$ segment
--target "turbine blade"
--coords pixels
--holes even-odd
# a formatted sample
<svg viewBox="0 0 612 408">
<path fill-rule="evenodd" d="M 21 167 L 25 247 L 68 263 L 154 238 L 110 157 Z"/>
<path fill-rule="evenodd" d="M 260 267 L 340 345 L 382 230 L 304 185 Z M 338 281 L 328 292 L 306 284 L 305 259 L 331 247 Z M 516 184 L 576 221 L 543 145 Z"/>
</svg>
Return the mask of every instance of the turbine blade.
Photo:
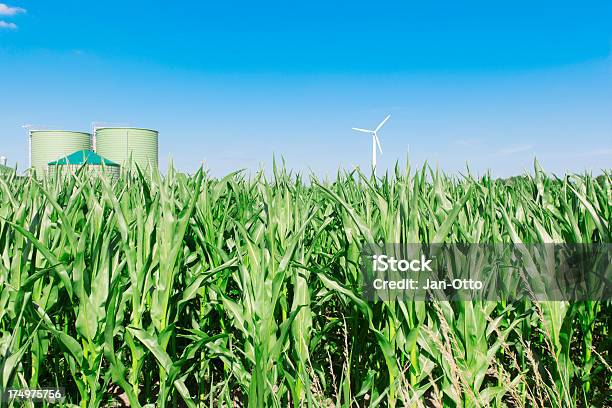
<svg viewBox="0 0 612 408">
<path fill-rule="evenodd" d="M 373 131 L 365 129 L 357 128 L 352 128 L 352 130 L 353 130 L 366 133 L 373 133 Z"/>
<path fill-rule="evenodd" d="M 382 127 L 387 121 L 390 117 L 392 115 L 387 115 L 387 116 L 378 126 L 375 130 L 376 131 L 380 130 Z"/>
<path fill-rule="evenodd" d="M 381 155 L 383 154 L 380 141 L 377 135 L 378 134 L 374 134 L 374 138 L 375 136 L 376 143 L 381 154 Z"/>
</svg>

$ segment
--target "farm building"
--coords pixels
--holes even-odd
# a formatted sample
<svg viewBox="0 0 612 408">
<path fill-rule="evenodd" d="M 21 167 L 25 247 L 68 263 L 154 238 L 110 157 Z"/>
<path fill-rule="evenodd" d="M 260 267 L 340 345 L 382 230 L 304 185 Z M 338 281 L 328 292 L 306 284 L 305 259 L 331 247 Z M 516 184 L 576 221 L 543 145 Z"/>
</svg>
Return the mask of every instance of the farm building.
<svg viewBox="0 0 612 408">
<path fill-rule="evenodd" d="M 28 126 L 30 165 L 30 171 L 41 177 L 48 173 L 49 166 L 67 165 L 56 159 L 72 156 L 71 152 L 90 151 L 86 156 L 94 160 L 90 153 L 101 155 L 110 163 L 114 162 L 115 166 L 105 165 L 112 167 L 135 168 L 136 164 L 142 170 L 148 169 L 156 170 L 158 166 L 158 143 L 159 135 L 156 130 L 142 128 L 124 127 L 94 127 L 93 134 L 78 131 L 60 130 L 32 129 Z M 89 165 L 94 167 L 90 160 Z M 73 166 L 76 164 L 70 163 L 68 165 Z M 118 169 L 112 170 L 118 173 Z"/>
<path fill-rule="evenodd" d="M 57 173 L 70 174 L 74 174 L 83 166 L 87 166 L 86 172 L 96 174 L 100 174 L 104 173 L 112 175 L 114 177 L 119 177 L 120 165 L 112 161 L 102 157 L 91 150 L 79 150 L 60 159 L 48 163 L 48 173 L 51 174 Z"/>
</svg>

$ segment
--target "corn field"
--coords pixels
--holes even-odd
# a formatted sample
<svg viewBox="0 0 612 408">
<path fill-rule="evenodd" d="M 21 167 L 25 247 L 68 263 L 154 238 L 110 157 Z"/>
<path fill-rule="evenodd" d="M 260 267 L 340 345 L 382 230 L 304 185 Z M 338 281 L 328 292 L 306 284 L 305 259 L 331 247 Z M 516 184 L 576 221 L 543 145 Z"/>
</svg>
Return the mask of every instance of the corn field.
<svg viewBox="0 0 612 408">
<path fill-rule="evenodd" d="M 451 177 L 426 166 L 412 170 L 408 164 L 378 179 L 357 171 L 339 173 L 333 182 L 304 177 L 275 166 L 271 175 L 234 173 L 217 180 L 202 170 L 191 177 L 170 168 L 166 174 L 123 174 L 119 179 L 83 173 L 43 178 L 0 177 L 0 389 L 64 387 L 67 399 L 57 406 L 254 407 L 566 407 L 611 406 L 610 303 L 597 301 L 572 302 L 495 301 L 435 302 L 367 302 L 361 295 L 360 248 L 370 242 L 423 243 L 534 243 L 538 242 L 611 243 L 612 186 L 610 172 L 596 178 L 589 175 L 548 176 L 536 163 L 533 175 L 504 180 L 473 176 Z M 34 403 L 8 401 L 14 407 Z"/>
</svg>

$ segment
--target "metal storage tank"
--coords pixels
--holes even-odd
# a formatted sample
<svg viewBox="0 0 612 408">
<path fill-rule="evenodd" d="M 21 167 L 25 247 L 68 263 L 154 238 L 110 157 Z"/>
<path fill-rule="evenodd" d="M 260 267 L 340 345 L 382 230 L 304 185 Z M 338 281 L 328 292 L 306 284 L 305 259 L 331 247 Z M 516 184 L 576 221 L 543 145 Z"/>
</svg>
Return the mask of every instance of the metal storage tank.
<svg viewBox="0 0 612 408">
<path fill-rule="evenodd" d="M 30 144 L 30 167 L 35 170 L 39 177 L 45 174 L 49 162 L 65 156 L 73 152 L 80 150 L 91 150 L 91 137 L 90 133 L 72 131 L 54 130 L 32 130 L 29 132 Z"/>
<path fill-rule="evenodd" d="M 95 129 L 95 148 L 97 153 L 119 164 L 123 167 L 129 167 L 130 156 L 133 164 L 136 164 L 143 170 L 147 169 L 149 165 L 156 170 L 158 166 L 158 132 L 150 129 L 118 127 L 101 127 Z"/>
</svg>

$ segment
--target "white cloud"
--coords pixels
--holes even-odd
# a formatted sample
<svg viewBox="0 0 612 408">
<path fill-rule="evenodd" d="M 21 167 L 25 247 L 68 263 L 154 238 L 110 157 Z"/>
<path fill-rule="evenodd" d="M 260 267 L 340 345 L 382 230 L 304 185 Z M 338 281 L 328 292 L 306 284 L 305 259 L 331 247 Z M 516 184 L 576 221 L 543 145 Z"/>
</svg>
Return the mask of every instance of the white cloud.
<svg viewBox="0 0 612 408">
<path fill-rule="evenodd" d="M 9 16 L 13 16 L 17 14 L 24 13 L 26 12 L 26 10 L 22 8 L 18 7 L 12 7 L 7 5 L 3 3 L 0 3 L 0 15 Z"/>
<path fill-rule="evenodd" d="M 515 146 L 502 149 L 497 152 L 498 157 L 499 156 L 506 156 L 524 152 L 531 150 L 533 147 L 533 145 L 517 145 L 519 146 Z"/>
<path fill-rule="evenodd" d="M 17 25 L 13 23 L 0 20 L 0 29 L 17 29 Z"/>
</svg>

